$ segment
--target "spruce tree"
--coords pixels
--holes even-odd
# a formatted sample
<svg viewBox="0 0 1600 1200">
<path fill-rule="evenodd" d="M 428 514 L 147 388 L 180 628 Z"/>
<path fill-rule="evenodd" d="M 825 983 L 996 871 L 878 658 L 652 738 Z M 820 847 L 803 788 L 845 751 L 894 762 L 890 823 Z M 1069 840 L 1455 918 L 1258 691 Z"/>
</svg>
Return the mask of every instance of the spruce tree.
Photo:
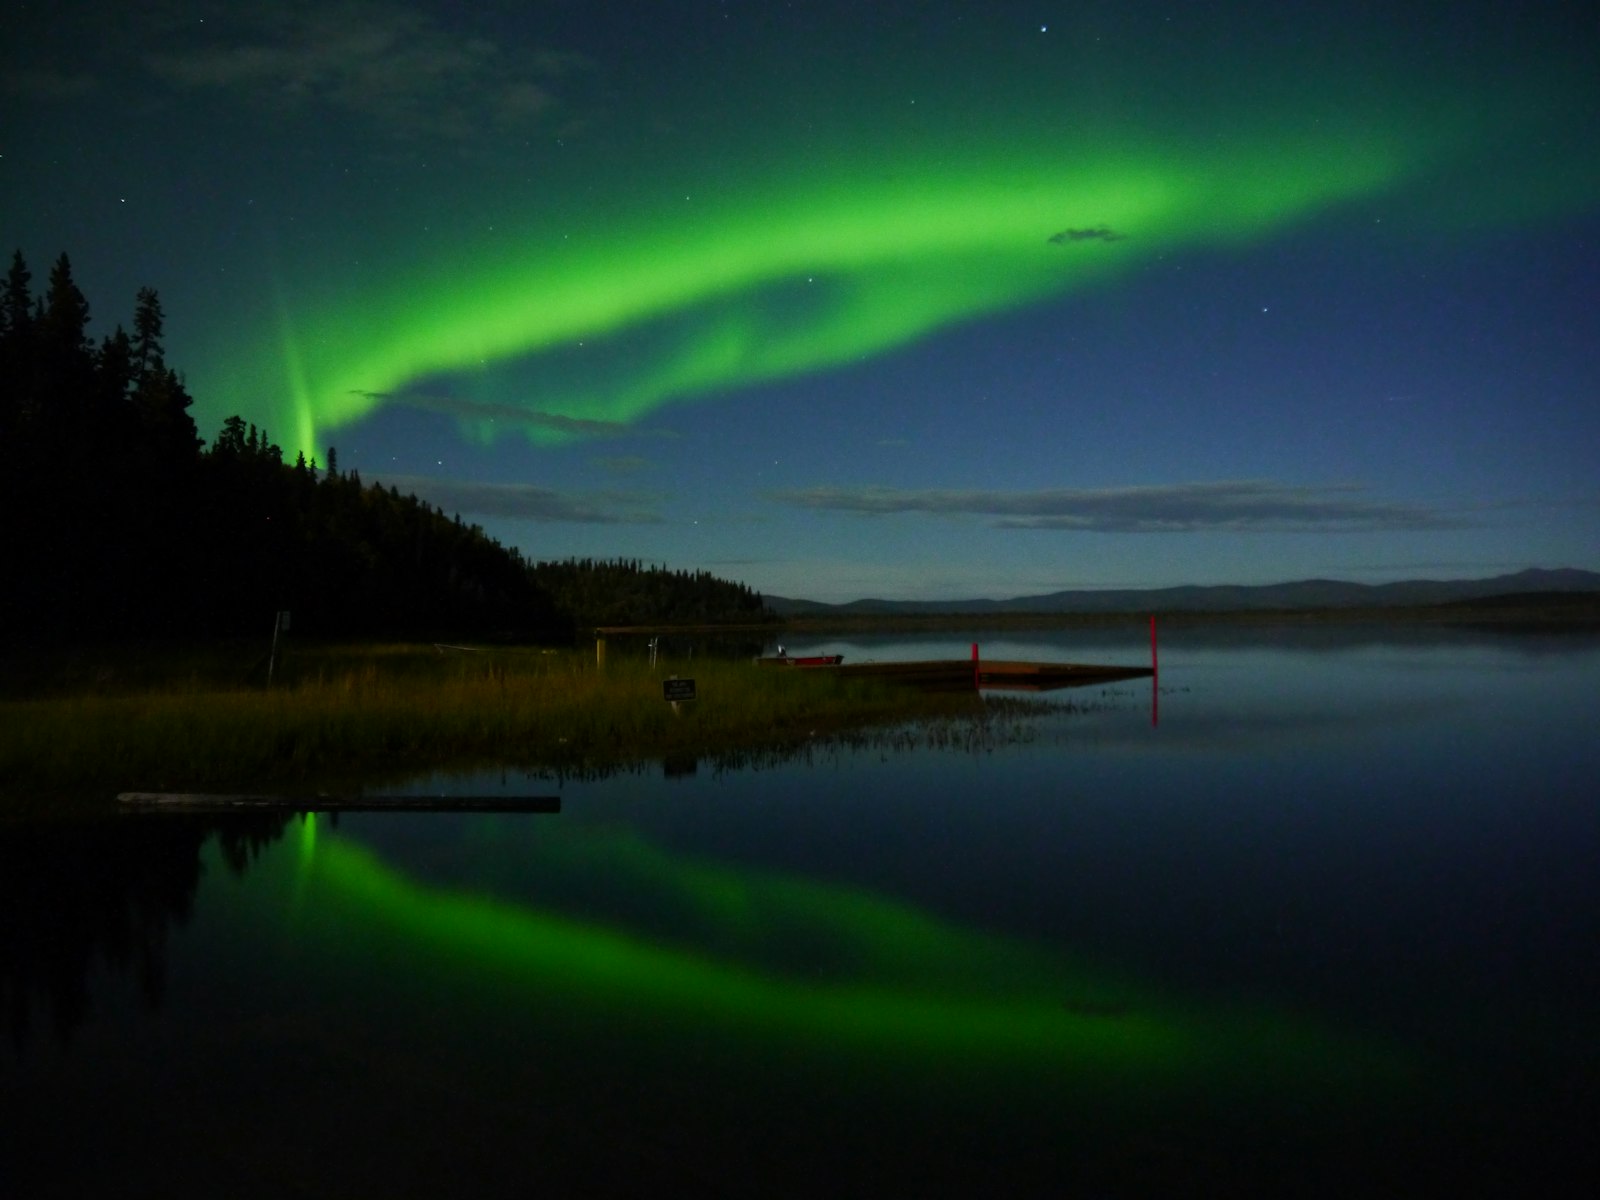
<svg viewBox="0 0 1600 1200">
<path fill-rule="evenodd" d="M 52 268 L 47 296 L 37 326 L 38 369 L 36 403 L 44 421 L 58 435 L 72 441 L 83 435 L 90 423 L 88 411 L 94 391 L 94 353 L 88 338 L 89 304 L 73 280 L 69 258 L 64 252 Z"/>
<path fill-rule="evenodd" d="M 87 332 L 90 314 L 88 301 L 73 281 L 70 260 L 63 252 L 52 268 L 40 332 L 50 349 L 59 353 L 87 356 L 89 348 Z"/>
<path fill-rule="evenodd" d="M 242 456 L 245 450 L 245 423 L 242 417 L 236 414 L 225 419 L 213 446 L 213 452 L 225 455 Z"/>
<path fill-rule="evenodd" d="M 161 340 L 164 332 L 164 318 L 157 292 L 153 288 L 145 287 L 138 292 L 134 321 L 133 360 L 138 379 L 164 371 L 164 353 Z"/>
<path fill-rule="evenodd" d="M 16 250 L 7 277 L 3 295 L 0 297 L 0 337 L 8 342 L 19 341 L 27 337 L 33 325 L 32 299 L 30 285 L 32 276 L 26 265 L 20 250 Z"/>
</svg>

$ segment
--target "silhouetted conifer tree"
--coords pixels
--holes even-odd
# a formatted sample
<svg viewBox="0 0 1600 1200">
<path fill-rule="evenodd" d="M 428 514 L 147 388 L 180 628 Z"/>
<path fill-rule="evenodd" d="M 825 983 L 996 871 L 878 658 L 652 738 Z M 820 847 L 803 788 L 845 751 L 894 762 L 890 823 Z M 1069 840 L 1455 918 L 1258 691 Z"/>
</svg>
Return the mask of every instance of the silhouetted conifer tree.
<svg viewBox="0 0 1600 1200">
<path fill-rule="evenodd" d="M 7 276 L 3 297 L 0 297 L 0 339 L 23 339 L 30 334 L 33 323 L 33 300 L 30 288 L 32 275 L 27 267 L 20 250 L 16 250 Z"/>
<path fill-rule="evenodd" d="M 245 422 L 237 415 L 232 415 L 224 420 L 223 424 L 213 445 L 213 454 L 241 456 L 245 453 Z"/>
<path fill-rule="evenodd" d="M 391 636 L 569 630 L 577 613 L 623 622 L 747 619 L 761 610 L 759 597 L 707 574 L 642 567 L 638 560 L 531 565 L 458 515 L 382 486 L 364 487 L 357 471 L 340 476 L 333 446 L 323 476 L 301 451 L 290 466 L 266 429 L 229 415 L 206 451 L 189 412 L 192 402 L 181 377 L 165 360 L 163 312 L 155 289 L 139 290 L 131 337 L 120 325 L 95 346 L 88 337 L 89 309 L 64 254 L 55 262 L 44 298 L 32 297 L 30 271 L 16 253 L 0 297 L 0 427 L 7 469 L 0 472 L 0 512 L 28 515 L 0 523 L 0 562 L 27 564 L 0 589 L 0 624 L 73 637 L 154 633 L 255 633 L 273 609 L 294 608 L 298 628 L 347 635 Z"/>
<path fill-rule="evenodd" d="M 153 288 L 146 287 L 139 290 L 135 311 L 133 348 L 135 370 L 138 377 L 164 370 L 165 366 L 162 339 L 164 332 L 164 316 L 157 293 Z"/>
</svg>

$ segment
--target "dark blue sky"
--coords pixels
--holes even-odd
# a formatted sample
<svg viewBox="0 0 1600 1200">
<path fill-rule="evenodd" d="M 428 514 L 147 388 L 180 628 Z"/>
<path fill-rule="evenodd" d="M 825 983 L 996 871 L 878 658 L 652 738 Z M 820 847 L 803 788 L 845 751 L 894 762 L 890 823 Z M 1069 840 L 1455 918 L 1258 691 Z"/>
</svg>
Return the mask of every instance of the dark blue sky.
<svg viewBox="0 0 1600 1200">
<path fill-rule="evenodd" d="M 6 38 L 0 215 L 39 279 L 64 249 L 106 332 L 151 284 L 167 308 L 169 358 L 186 371 L 204 435 L 237 411 L 280 441 L 439 502 L 536 558 L 619 555 L 714 571 L 772 593 L 817 598 L 1006 596 L 1074 587 L 1489 574 L 1531 566 L 1600 566 L 1600 171 L 1596 17 L 1582 5 L 1268 5 L 834 3 L 246 3 L 23 5 Z"/>
</svg>

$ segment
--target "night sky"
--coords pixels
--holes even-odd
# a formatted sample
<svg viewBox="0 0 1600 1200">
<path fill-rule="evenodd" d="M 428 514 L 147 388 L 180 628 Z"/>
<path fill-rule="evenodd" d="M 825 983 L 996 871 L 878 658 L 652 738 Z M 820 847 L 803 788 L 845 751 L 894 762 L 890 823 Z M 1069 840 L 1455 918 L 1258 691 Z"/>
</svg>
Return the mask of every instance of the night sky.
<svg viewBox="0 0 1600 1200">
<path fill-rule="evenodd" d="M 167 359 L 184 371 L 206 439 L 235 411 L 283 444 L 437 503 L 535 558 L 624 557 L 713 572 L 772 594 L 816 599 L 1005 597 L 1078 587 L 1483 576 L 1535 566 L 1600 567 L 1600 18 L 1590 3 L 1304 4 L 841 2 L 379 2 L 69 3 L 10 4 L 3 26 L 0 225 L 42 283 L 65 250 L 101 333 L 130 320 L 138 287 L 157 287 L 167 316 Z"/>
</svg>

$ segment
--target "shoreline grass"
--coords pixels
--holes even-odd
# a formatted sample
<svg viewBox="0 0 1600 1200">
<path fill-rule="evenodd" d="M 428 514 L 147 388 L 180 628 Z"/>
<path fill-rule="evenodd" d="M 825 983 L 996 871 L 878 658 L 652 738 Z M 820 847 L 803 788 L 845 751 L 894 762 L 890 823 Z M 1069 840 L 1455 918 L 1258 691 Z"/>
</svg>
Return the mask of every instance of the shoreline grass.
<svg viewBox="0 0 1600 1200">
<path fill-rule="evenodd" d="M 845 680 L 826 672 L 758 670 L 747 662 L 710 659 L 658 666 L 620 656 L 598 669 L 591 655 L 576 651 L 492 650 L 471 654 L 440 654 L 432 646 L 333 647 L 298 653 L 280 664 L 274 687 L 246 686 L 174 663 L 163 683 L 0 701 L 0 814 L 15 818 L 107 810 L 119 790 L 335 789 L 441 770 L 499 766 L 581 772 L 658 759 L 762 751 L 866 729 L 926 720 L 978 718 L 987 710 L 971 694 L 932 694 L 871 680 Z M 675 710 L 662 697 L 662 679 L 673 672 L 696 678 L 698 699 Z"/>
</svg>

